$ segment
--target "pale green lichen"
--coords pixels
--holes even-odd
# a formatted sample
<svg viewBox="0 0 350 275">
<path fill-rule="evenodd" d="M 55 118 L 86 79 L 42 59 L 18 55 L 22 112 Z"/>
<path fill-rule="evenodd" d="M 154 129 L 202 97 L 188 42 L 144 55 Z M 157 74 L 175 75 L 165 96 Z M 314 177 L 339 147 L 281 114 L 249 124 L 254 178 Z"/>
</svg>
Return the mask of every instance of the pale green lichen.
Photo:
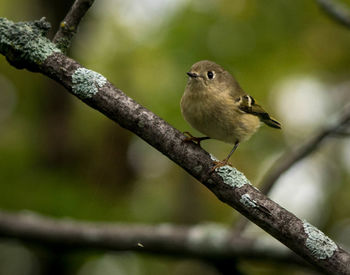
<svg viewBox="0 0 350 275">
<path fill-rule="evenodd" d="M 21 22 L 15 23 L 5 18 L 0 18 L 0 52 L 13 61 L 35 63 L 42 63 L 48 57 L 54 53 L 60 51 L 49 39 L 45 37 L 46 34 L 50 28 L 50 24 L 44 18 L 31 22 Z"/>
<path fill-rule="evenodd" d="M 254 208 L 258 206 L 256 201 L 251 198 L 249 194 L 246 193 L 241 196 L 240 202 L 247 207 L 252 208 Z"/>
<path fill-rule="evenodd" d="M 211 223 L 209 224 L 205 224 L 194 226 L 190 231 L 188 235 L 187 242 L 188 247 L 193 251 L 199 252 L 204 251 L 219 251 L 223 250 L 226 245 L 229 241 L 230 233 L 229 229 L 220 225 Z"/>
<path fill-rule="evenodd" d="M 196 166 L 193 168 L 196 173 L 200 173 L 201 172 L 203 168 L 202 165 L 197 165 L 199 166 Z"/>
<path fill-rule="evenodd" d="M 215 169 L 216 172 L 220 175 L 224 182 L 225 183 L 230 186 L 235 188 L 237 187 L 238 188 L 242 187 L 247 184 L 251 185 L 251 184 L 248 179 L 244 176 L 245 175 L 236 169 L 228 165 L 226 165 Z"/>
<path fill-rule="evenodd" d="M 306 221 L 304 219 L 303 223 L 303 227 L 307 237 L 305 244 L 308 249 L 310 250 L 312 255 L 318 259 L 319 259 L 323 260 L 331 257 L 337 249 L 338 248 L 335 242 L 318 229 Z"/>
<path fill-rule="evenodd" d="M 105 77 L 98 73 L 91 70 L 89 70 L 85 68 L 78 68 L 74 73 L 72 76 L 72 84 L 73 82 L 72 90 L 74 94 L 81 98 L 90 98 L 97 93 L 99 88 L 103 87 L 106 84 L 107 80 Z"/>
</svg>

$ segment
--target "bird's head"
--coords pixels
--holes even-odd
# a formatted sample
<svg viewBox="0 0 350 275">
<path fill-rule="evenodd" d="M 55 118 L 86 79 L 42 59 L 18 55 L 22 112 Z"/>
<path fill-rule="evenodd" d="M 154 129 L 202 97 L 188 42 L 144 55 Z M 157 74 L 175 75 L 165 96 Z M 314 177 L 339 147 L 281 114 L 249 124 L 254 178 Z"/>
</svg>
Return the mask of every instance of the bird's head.
<svg viewBox="0 0 350 275">
<path fill-rule="evenodd" d="M 236 82 L 231 74 L 224 69 L 219 65 L 211 61 L 204 60 L 193 64 L 190 70 L 187 74 L 189 77 L 188 86 L 191 90 L 196 91 L 202 91 L 217 92 L 217 93 L 221 92 L 226 91 L 231 87 L 236 86 Z"/>
</svg>

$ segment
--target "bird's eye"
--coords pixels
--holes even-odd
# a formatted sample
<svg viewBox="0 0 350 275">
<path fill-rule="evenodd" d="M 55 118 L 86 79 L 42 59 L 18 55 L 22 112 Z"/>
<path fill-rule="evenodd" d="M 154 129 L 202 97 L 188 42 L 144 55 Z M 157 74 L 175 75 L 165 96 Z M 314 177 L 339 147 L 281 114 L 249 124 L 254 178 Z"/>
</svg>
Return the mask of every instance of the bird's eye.
<svg viewBox="0 0 350 275">
<path fill-rule="evenodd" d="M 214 72 L 213 71 L 209 71 L 208 70 L 207 75 L 209 79 L 213 79 L 214 77 Z"/>
</svg>

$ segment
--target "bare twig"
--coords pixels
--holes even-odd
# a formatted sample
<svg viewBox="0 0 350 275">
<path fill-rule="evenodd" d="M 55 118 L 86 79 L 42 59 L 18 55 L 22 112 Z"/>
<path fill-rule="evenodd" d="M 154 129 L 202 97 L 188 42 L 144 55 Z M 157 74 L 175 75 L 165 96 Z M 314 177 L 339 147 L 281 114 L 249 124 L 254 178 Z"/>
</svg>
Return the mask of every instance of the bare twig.
<svg viewBox="0 0 350 275">
<path fill-rule="evenodd" d="M 234 208 L 291 249 L 299 255 L 323 271 L 333 274 L 349 274 L 350 254 L 337 245 L 320 231 L 305 221 L 301 220 L 268 198 L 257 189 L 253 187 L 243 174 L 230 166 L 218 167 L 212 174 L 211 170 L 214 165 L 212 158 L 206 151 L 192 143 L 184 143 L 185 136 L 179 131 L 147 109 L 137 103 L 120 90 L 116 88 L 101 75 L 83 67 L 75 61 L 65 56 L 51 43 L 43 35 L 44 21 L 14 23 L 4 18 L 0 18 L 0 53 L 6 56 L 8 61 L 18 67 L 39 72 L 55 80 L 88 105 L 96 109 L 123 127 L 131 131 L 150 144 L 184 169 L 214 193 L 218 199 Z"/>
<path fill-rule="evenodd" d="M 344 6 L 339 3 L 335 3 L 335 1 L 333 0 L 317 0 L 317 1 L 320 6 L 329 16 L 331 18 L 342 25 L 348 28 L 350 28 L 350 14 L 348 9 Z"/>
<path fill-rule="evenodd" d="M 23 213 L 15 214 L 0 210 L 0 236 L 15 238 L 44 245 L 73 249 L 90 249 L 124 251 L 134 251 L 142 253 L 153 253 L 171 256 L 192 257 L 210 260 L 227 260 L 235 258 L 279 262 L 302 265 L 307 263 L 286 249 L 254 245 L 253 240 L 234 238 L 229 228 L 216 224 L 207 224 L 192 226 L 178 226 L 166 224 L 154 225 L 154 226 L 134 224 L 121 224 L 80 222 L 66 219 L 56 219 L 45 217 L 32 213 Z"/>
<path fill-rule="evenodd" d="M 333 133 L 332 135 L 336 137 L 350 137 L 350 126 L 349 129 L 340 129 Z"/>
<path fill-rule="evenodd" d="M 78 26 L 81 20 L 87 11 L 91 6 L 95 0 L 76 0 L 69 11 L 64 19 L 60 24 L 59 30 L 58 30 L 53 39 L 53 41 L 62 52 L 66 52 L 70 45 L 73 37 L 77 31 Z"/>
<path fill-rule="evenodd" d="M 261 190 L 264 194 L 268 194 L 274 184 L 281 175 L 302 159 L 306 157 L 319 148 L 320 144 L 327 138 L 336 135 L 346 126 L 350 124 L 350 107 L 348 107 L 342 112 L 341 116 L 337 122 L 323 130 L 309 139 L 300 146 L 287 152 L 283 155 L 273 164 L 271 168 L 266 174 L 260 185 Z"/>
</svg>

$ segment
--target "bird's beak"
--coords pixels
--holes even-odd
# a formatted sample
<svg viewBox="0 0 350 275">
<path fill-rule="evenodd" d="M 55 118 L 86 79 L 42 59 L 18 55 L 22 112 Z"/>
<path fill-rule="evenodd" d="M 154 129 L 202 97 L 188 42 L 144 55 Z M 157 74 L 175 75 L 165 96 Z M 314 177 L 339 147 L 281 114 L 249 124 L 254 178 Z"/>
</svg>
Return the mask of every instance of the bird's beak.
<svg viewBox="0 0 350 275">
<path fill-rule="evenodd" d="M 192 78 L 197 78 L 199 75 L 197 73 L 191 72 L 187 72 L 187 75 Z"/>
</svg>

